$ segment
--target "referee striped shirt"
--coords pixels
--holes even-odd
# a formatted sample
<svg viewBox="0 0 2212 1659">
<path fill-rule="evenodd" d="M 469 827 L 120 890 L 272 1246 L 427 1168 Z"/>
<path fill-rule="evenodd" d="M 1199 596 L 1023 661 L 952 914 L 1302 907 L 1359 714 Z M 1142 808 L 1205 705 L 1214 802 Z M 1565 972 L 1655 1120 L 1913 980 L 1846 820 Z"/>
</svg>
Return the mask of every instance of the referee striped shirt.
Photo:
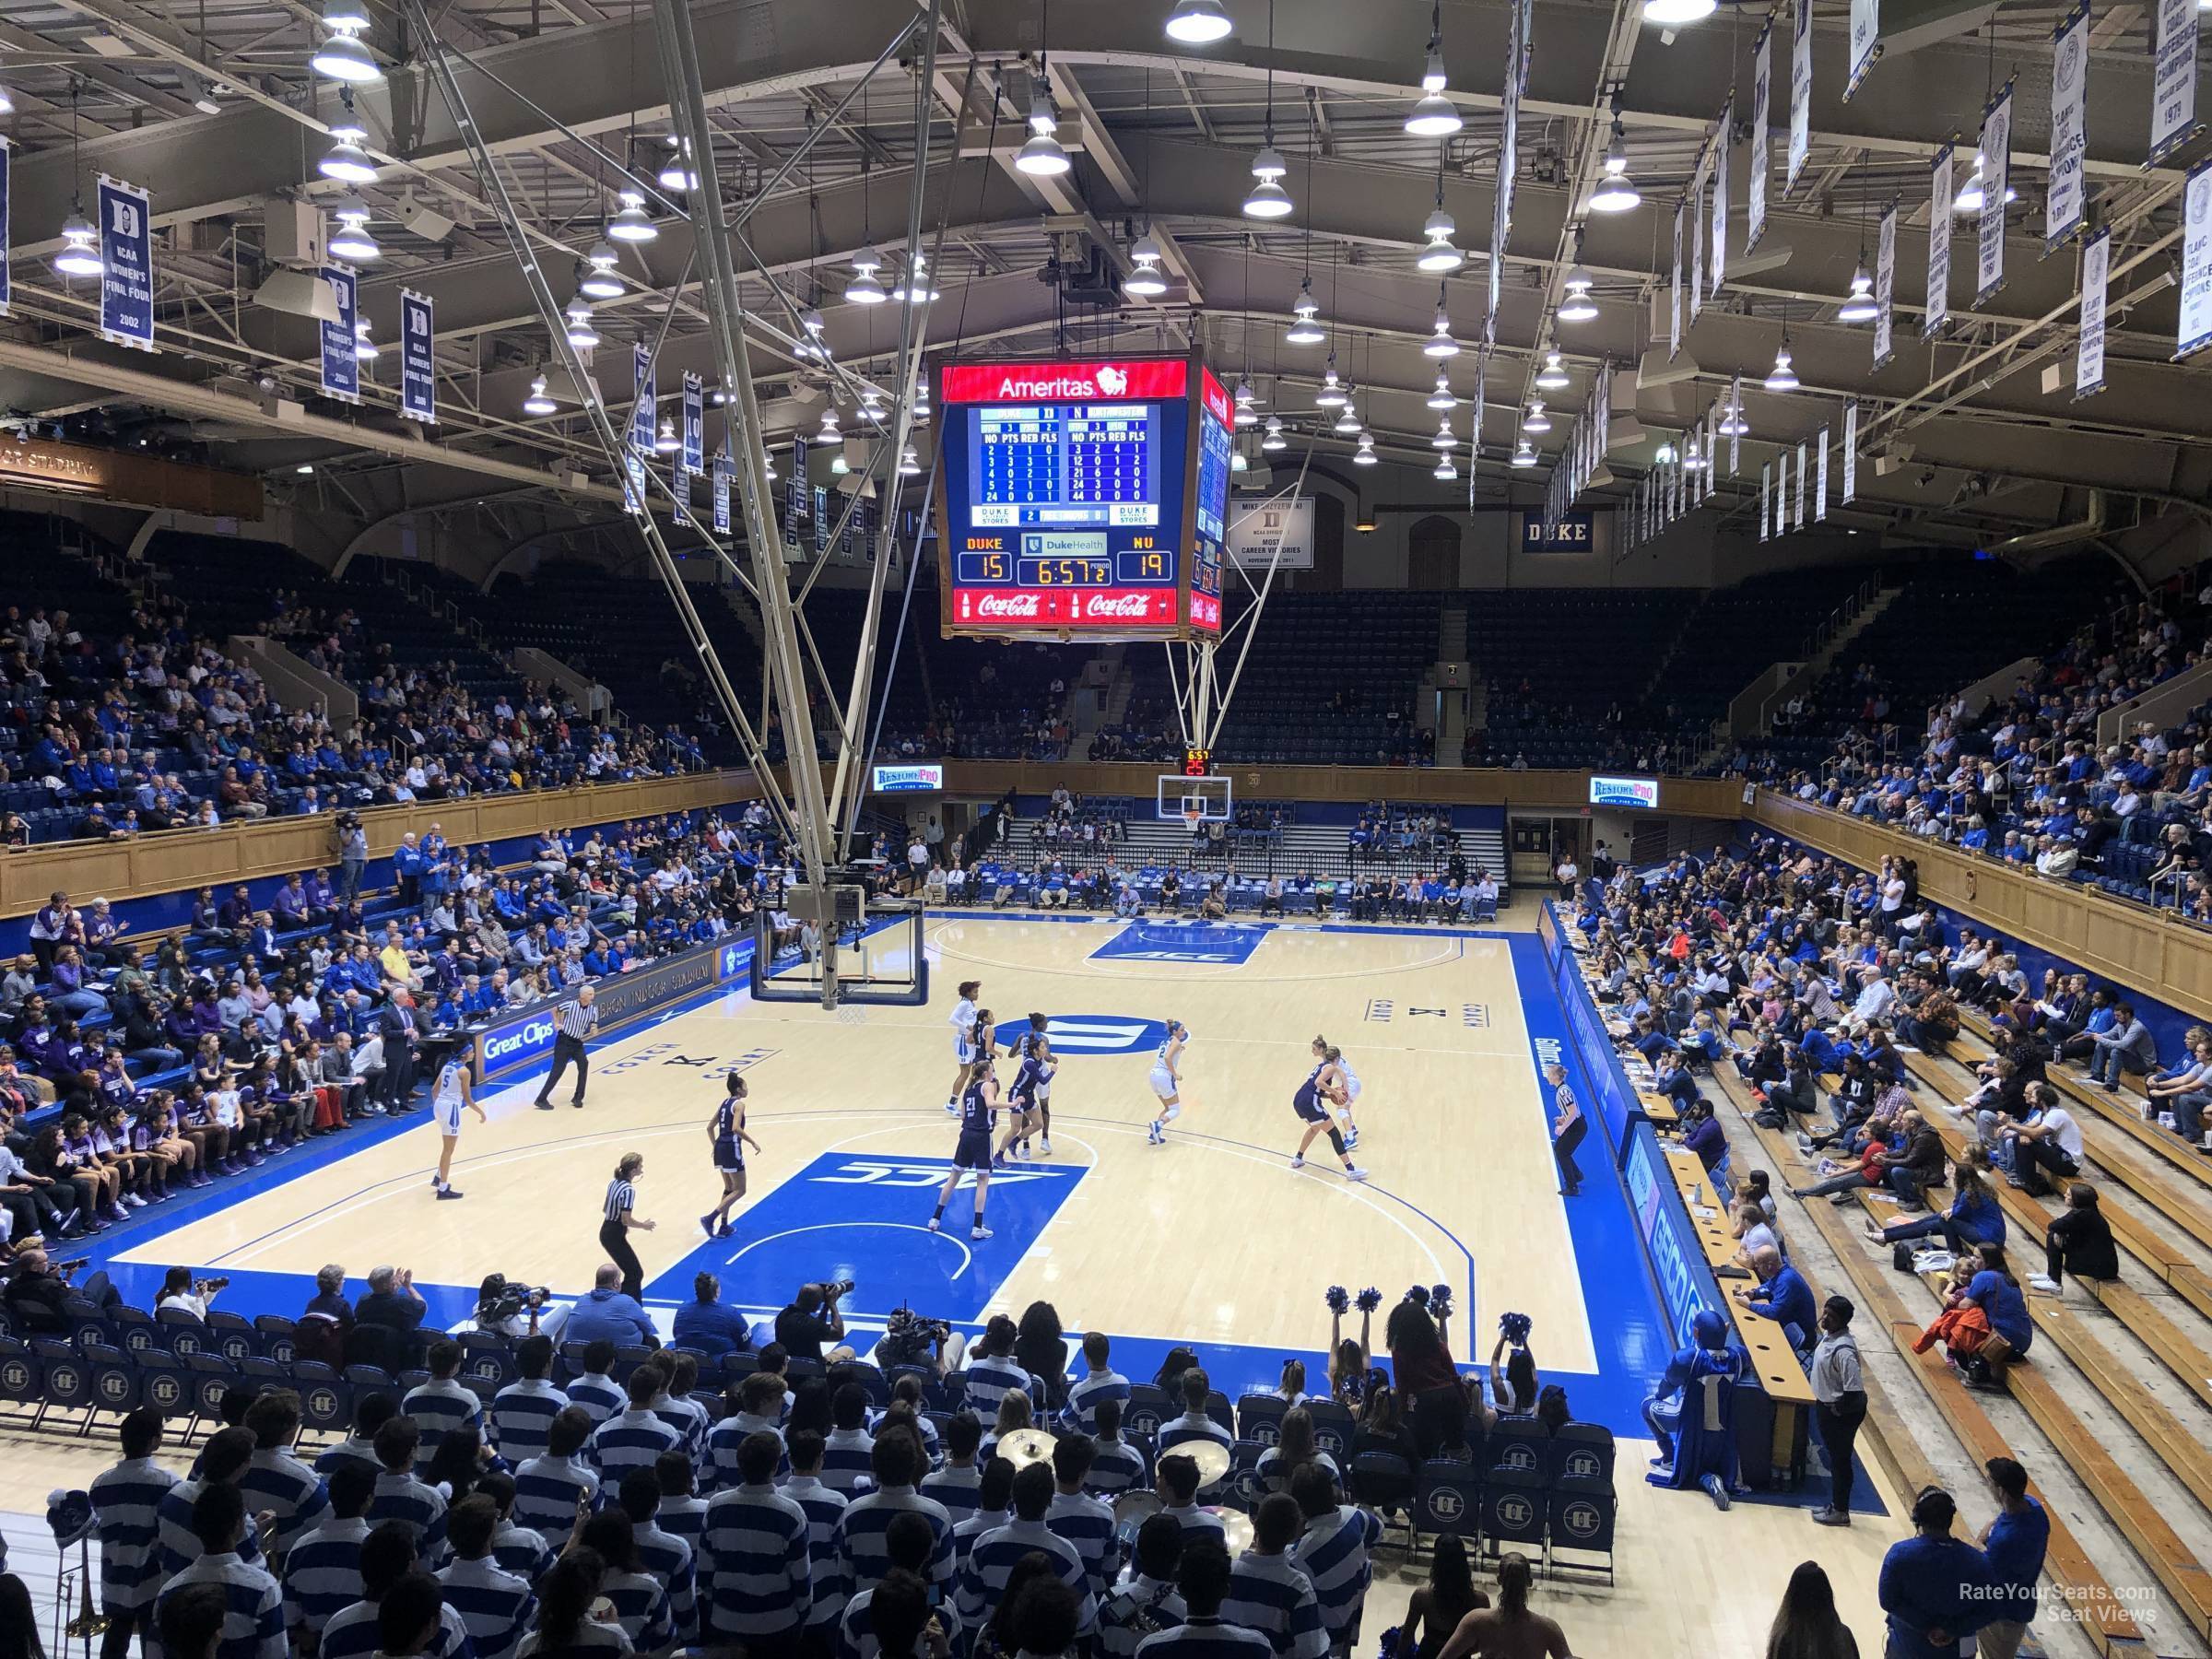
<svg viewBox="0 0 2212 1659">
<path fill-rule="evenodd" d="M 163 1589 L 156 1606 L 192 1584 L 211 1583 L 222 1587 L 228 1606 L 213 1659 L 287 1659 L 281 1593 L 275 1580 L 263 1569 L 241 1560 L 236 1554 L 225 1552 L 201 1555 L 172 1577 Z"/>
<path fill-rule="evenodd" d="M 511 1512 L 513 1523 L 540 1535 L 542 1539 L 565 1538 L 573 1526 L 579 1500 L 595 1500 L 599 1486 L 598 1476 L 579 1458 L 558 1458 L 547 1455 L 527 1460 L 515 1469 L 516 1498 Z"/>
<path fill-rule="evenodd" d="M 1347 1653 L 1358 1641 L 1360 1615 L 1371 1577 L 1370 1551 L 1381 1535 L 1381 1523 L 1375 1515 L 1348 1504 L 1307 1521 L 1303 1531 L 1288 1551 L 1291 1559 L 1312 1585 L 1331 1648 L 1339 1653 Z"/>
<path fill-rule="evenodd" d="M 556 1016 L 557 1024 L 561 1035 L 579 1041 L 586 1039 L 595 1028 L 598 1018 L 596 1006 L 586 1007 L 580 1000 L 571 1000 L 561 1005 Z"/>
<path fill-rule="evenodd" d="M 1219 1613 L 1224 1621 L 1259 1632 L 1268 1641 L 1276 1659 L 1324 1659 L 1330 1645 L 1312 1583 L 1288 1555 L 1263 1555 L 1248 1548 L 1233 1564 L 1229 1590 Z"/>
<path fill-rule="evenodd" d="M 839 1617 L 846 1600 L 846 1586 L 838 1561 L 838 1527 L 849 1504 L 846 1496 L 812 1477 L 793 1477 L 780 1488 L 785 1495 L 797 1502 L 808 1517 L 810 1570 L 813 1590 L 813 1605 L 808 1625 L 826 1625 Z"/>
<path fill-rule="evenodd" d="M 361 1548 L 372 1529 L 364 1517 L 331 1518 L 297 1538 L 285 1558 L 282 1583 L 287 1627 L 318 1636 L 330 1618 L 362 1597 L 359 1560 Z"/>
<path fill-rule="evenodd" d="M 634 1206 L 635 1194 L 634 1183 L 618 1177 L 610 1182 L 606 1191 L 604 1207 L 604 1219 L 616 1222 Z"/>
<path fill-rule="evenodd" d="M 521 1379 L 497 1392 L 488 1408 L 487 1418 L 491 1446 L 512 1465 L 546 1453 L 551 1419 L 571 1403 L 567 1394 L 545 1378 Z"/>
<path fill-rule="evenodd" d="M 94 1479 L 89 1488 L 100 1548 L 100 1593 L 102 1607 L 111 1615 L 136 1612 L 151 1606 L 161 1583 L 158 1519 L 161 1501 L 179 1478 L 150 1458 L 124 1459 Z"/>
<path fill-rule="evenodd" d="M 745 1485 L 719 1494 L 709 1505 L 700 1577 L 706 1602 L 704 1622 L 708 1636 L 739 1640 L 789 1633 L 804 1626 L 812 1606 L 808 1518 L 800 1504 L 771 1487 Z"/>
<path fill-rule="evenodd" d="M 438 1574 L 445 1606 L 458 1614 L 468 1633 L 476 1659 L 509 1659 L 528 1630 L 535 1611 L 535 1595 L 528 1582 L 500 1568 L 490 1559 L 453 1561 Z"/>
</svg>

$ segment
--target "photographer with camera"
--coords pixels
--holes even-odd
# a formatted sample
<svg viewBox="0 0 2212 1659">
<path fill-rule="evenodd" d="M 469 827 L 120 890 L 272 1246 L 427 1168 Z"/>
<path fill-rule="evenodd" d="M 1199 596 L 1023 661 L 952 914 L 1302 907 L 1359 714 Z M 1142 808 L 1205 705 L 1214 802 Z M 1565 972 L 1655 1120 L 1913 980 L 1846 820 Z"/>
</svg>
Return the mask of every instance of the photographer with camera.
<svg viewBox="0 0 2212 1659">
<path fill-rule="evenodd" d="M 175 1266 L 167 1270 L 162 1288 L 157 1302 L 157 1314 L 163 1311 L 178 1311 L 188 1314 L 196 1322 L 205 1323 L 208 1309 L 218 1294 L 230 1284 L 227 1276 L 195 1280 L 187 1267 Z"/>
<path fill-rule="evenodd" d="M 28 1335 L 65 1334 L 74 1323 L 64 1308 L 70 1292 L 65 1278 L 71 1268 L 82 1264 L 54 1264 L 43 1250 L 29 1246 L 17 1254 L 14 1272 L 0 1293 L 0 1306 L 4 1304 L 14 1330 Z"/>
<path fill-rule="evenodd" d="M 856 1357 L 853 1348 L 844 1342 L 845 1329 L 839 1300 L 854 1288 L 852 1279 L 802 1285 L 794 1302 L 778 1312 L 774 1325 L 776 1339 L 791 1359 L 806 1359 L 827 1364 L 852 1360 Z"/>
<path fill-rule="evenodd" d="M 515 1340 L 544 1334 L 558 1345 L 567 1323 L 569 1307 L 555 1302 L 551 1289 L 494 1273 L 481 1280 L 475 1313 L 458 1331 L 502 1335 Z"/>
<path fill-rule="evenodd" d="M 889 1314 L 885 1334 L 873 1353 L 874 1363 L 887 1371 L 894 1366 L 914 1366 L 931 1370 L 939 1381 L 962 1369 L 967 1345 L 965 1335 L 954 1332 L 947 1322 L 925 1318 L 903 1305 Z"/>
</svg>

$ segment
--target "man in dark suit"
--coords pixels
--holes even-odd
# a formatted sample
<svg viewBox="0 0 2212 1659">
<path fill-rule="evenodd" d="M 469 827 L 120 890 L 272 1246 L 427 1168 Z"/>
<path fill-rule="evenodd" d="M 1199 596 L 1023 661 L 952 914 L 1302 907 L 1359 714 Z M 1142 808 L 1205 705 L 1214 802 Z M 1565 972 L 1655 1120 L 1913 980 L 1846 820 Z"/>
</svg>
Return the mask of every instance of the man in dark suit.
<svg viewBox="0 0 2212 1659">
<path fill-rule="evenodd" d="M 397 987 L 378 1017 L 377 1030 L 382 1039 L 385 1067 L 382 1077 L 382 1101 L 388 1112 L 394 1113 L 406 1110 L 413 1088 L 418 1049 L 419 1022 L 410 992 Z"/>
</svg>

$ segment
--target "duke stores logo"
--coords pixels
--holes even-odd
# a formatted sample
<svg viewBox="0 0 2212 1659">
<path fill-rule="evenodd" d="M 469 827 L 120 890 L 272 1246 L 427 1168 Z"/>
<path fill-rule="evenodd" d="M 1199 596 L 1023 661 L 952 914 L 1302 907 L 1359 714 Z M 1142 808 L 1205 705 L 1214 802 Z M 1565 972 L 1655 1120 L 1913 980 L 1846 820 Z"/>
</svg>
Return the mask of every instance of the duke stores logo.
<svg viewBox="0 0 2212 1659">
<path fill-rule="evenodd" d="M 538 1017 L 503 1030 L 488 1034 L 484 1039 L 484 1061 L 488 1066 L 524 1057 L 552 1041 L 557 1029 L 551 1018 Z"/>
</svg>

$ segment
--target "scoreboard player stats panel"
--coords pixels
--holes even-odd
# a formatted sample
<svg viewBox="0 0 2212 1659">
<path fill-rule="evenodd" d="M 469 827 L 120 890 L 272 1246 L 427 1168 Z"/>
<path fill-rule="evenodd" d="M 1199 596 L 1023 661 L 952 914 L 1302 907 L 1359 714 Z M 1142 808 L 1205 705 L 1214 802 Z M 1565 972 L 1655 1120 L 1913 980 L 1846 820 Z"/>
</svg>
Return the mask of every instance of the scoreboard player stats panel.
<svg viewBox="0 0 2212 1659">
<path fill-rule="evenodd" d="M 1218 637 L 1231 437 L 1231 403 L 1218 380 L 1192 358 L 947 363 L 939 376 L 941 625 L 946 636 L 1181 639 Z"/>
</svg>

